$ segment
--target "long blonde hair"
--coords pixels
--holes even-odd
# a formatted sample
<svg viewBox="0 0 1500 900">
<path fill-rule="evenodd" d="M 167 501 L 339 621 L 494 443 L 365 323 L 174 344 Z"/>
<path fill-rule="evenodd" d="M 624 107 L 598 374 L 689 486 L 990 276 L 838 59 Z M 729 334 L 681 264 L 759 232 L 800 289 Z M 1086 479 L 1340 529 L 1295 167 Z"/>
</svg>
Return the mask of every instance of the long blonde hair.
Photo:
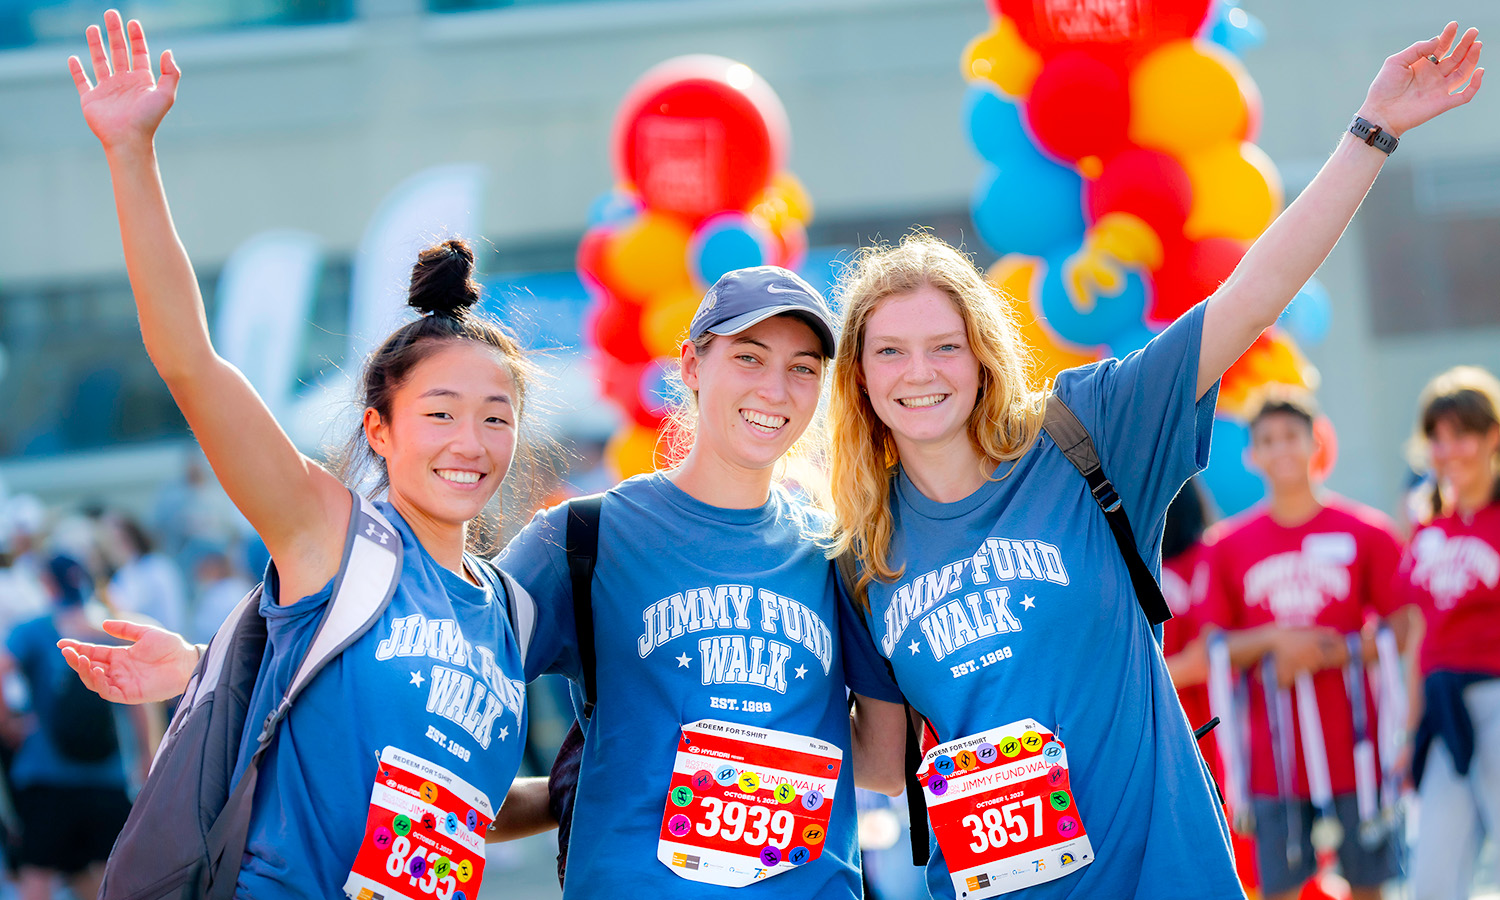
<svg viewBox="0 0 1500 900">
<path fill-rule="evenodd" d="M 948 297 L 965 323 L 967 339 L 980 368 L 978 396 L 967 422 L 968 437 L 983 459 L 992 464 L 1018 459 L 1031 447 L 1041 430 L 1046 396 L 1037 386 L 1030 358 L 1011 307 L 964 254 L 927 232 L 913 232 L 897 246 L 864 249 L 846 273 L 840 291 L 845 313 L 842 334 L 835 361 L 829 410 L 831 488 L 835 517 L 830 546 L 835 556 L 853 552 L 863 565 L 855 600 L 866 606 L 866 586 L 874 579 L 892 583 L 905 569 L 893 567 L 888 557 L 894 527 L 889 505 L 891 471 L 900 458 L 891 430 L 877 417 L 866 394 L 861 363 L 868 319 L 885 298 L 931 287 Z"/>
</svg>

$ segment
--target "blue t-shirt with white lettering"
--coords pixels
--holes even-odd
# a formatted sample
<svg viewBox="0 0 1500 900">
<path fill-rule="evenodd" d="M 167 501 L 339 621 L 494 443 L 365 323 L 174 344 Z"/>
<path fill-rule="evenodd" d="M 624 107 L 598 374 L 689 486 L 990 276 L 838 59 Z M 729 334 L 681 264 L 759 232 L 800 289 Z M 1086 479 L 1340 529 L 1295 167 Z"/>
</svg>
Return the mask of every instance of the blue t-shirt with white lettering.
<svg viewBox="0 0 1500 900">
<path fill-rule="evenodd" d="M 596 636 L 598 703 L 586 728 L 567 865 L 566 897 L 582 897 L 626 889 L 631 896 L 772 897 L 784 898 L 857 897 L 861 894 L 846 687 L 878 699 L 897 701 L 862 624 L 850 613 L 840 616 L 832 567 L 812 537 L 823 529 L 823 519 L 775 487 L 766 505 L 749 509 L 721 509 L 693 499 L 660 473 L 631 478 L 604 494 L 596 569 L 591 594 Z M 839 747 L 844 754 L 822 857 L 744 888 L 733 889 L 686 880 L 656 856 L 681 727 L 706 718 L 808 736 Z M 539 513 L 497 560 L 536 600 L 539 618 L 526 663 L 530 678 L 550 671 L 581 680 L 564 541 L 566 506 Z M 855 634 L 840 636 L 841 623 Z"/>
<path fill-rule="evenodd" d="M 1155 900 L 1243 896 L 1232 862 L 1227 828 L 1152 631 L 1138 604 L 1124 560 L 1084 479 L 1046 434 L 1014 465 L 1002 462 L 994 479 L 958 502 L 938 503 L 924 496 L 902 471 L 894 474 L 891 506 L 895 520 L 890 561 L 905 572 L 893 583 L 871 585 L 871 628 L 913 707 L 928 717 L 943 743 L 1030 717 L 1055 731 L 1067 748 L 1071 782 L 1080 816 L 1096 855 L 1094 862 L 1060 878 L 1016 893 L 1027 898 L 1151 897 Z M 1129 516 L 1141 555 L 1157 573 L 1165 511 L 1184 481 L 1206 464 L 1217 387 L 1195 401 L 1203 312 L 1201 303 L 1136 353 L 1062 372 L 1055 389 L 1088 429 Z M 940 850 L 934 849 L 927 880 L 934 897 L 956 896 Z"/>
<path fill-rule="evenodd" d="M 379 754 L 388 745 L 449 770 L 487 796 L 493 812 L 498 809 L 520 764 L 526 729 L 522 660 L 498 580 L 483 561 L 470 558 L 470 569 L 489 587 L 480 588 L 435 563 L 391 504 L 375 504 L 397 530 L 405 553 L 397 589 L 379 621 L 326 666 L 303 690 L 263 758 L 256 787 L 247 846 L 236 891 L 238 898 L 292 897 L 339 898 L 364 836 Z M 251 701 L 239 766 L 247 765 L 261 723 L 284 694 L 330 601 L 333 584 L 288 606 L 277 605 L 273 579 L 259 605 L 268 629 L 267 649 Z M 475 897 L 474 884 L 444 886 Z"/>
</svg>

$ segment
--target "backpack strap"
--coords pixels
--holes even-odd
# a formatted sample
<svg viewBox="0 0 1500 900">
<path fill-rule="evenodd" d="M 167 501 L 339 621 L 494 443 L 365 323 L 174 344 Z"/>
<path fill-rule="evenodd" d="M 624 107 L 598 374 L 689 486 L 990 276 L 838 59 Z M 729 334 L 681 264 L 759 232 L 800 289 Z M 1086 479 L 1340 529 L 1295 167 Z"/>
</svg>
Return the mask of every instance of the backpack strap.
<svg viewBox="0 0 1500 900">
<path fill-rule="evenodd" d="M 1158 625 L 1170 619 L 1172 615 L 1158 583 L 1141 557 L 1126 512 L 1116 490 L 1103 470 L 1096 447 L 1088 431 L 1059 395 L 1054 392 L 1047 398 L 1043 427 L 1067 459 L 1084 477 L 1096 502 L 1104 514 L 1127 568 L 1139 605 L 1151 625 Z"/>
<path fill-rule="evenodd" d="M 518 646 L 522 666 L 525 666 L 530 643 L 535 633 L 537 618 L 537 606 L 533 597 L 509 573 L 499 568 L 500 580 L 507 596 L 507 605 Z"/>
<path fill-rule="evenodd" d="M 568 506 L 565 546 L 571 583 L 574 617 L 582 675 L 584 695 L 583 716 L 585 720 L 591 717 L 597 701 L 595 631 L 591 600 L 591 584 L 598 553 L 598 544 L 603 494 L 594 494 L 570 500 Z"/>
<path fill-rule="evenodd" d="M 902 699 L 905 715 L 904 735 L 905 739 L 905 792 L 908 807 L 910 842 L 913 866 L 926 866 L 930 855 L 927 810 L 924 792 L 915 774 L 921 765 L 922 755 L 920 741 L 916 729 L 917 723 L 930 728 L 927 719 L 911 707 L 903 692 Z M 852 551 L 838 555 L 834 560 L 835 567 L 845 590 L 851 599 L 857 598 L 858 572 L 856 555 Z M 881 655 L 893 684 L 896 680 L 892 662 Z M 867 618 L 860 613 L 860 622 L 874 640 Z"/>
</svg>

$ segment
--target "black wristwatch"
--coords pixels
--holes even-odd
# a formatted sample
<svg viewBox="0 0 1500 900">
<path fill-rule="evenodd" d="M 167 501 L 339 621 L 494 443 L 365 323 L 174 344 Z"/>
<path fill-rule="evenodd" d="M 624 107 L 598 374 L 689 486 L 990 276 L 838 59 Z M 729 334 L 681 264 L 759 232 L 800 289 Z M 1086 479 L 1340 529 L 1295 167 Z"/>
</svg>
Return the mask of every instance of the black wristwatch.
<svg viewBox="0 0 1500 900">
<path fill-rule="evenodd" d="M 1394 152 L 1399 143 L 1399 139 L 1385 131 L 1382 127 L 1371 122 L 1359 116 L 1356 115 L 1348 130 L 1357 138 L 1388 155 Z"/>
</svg>

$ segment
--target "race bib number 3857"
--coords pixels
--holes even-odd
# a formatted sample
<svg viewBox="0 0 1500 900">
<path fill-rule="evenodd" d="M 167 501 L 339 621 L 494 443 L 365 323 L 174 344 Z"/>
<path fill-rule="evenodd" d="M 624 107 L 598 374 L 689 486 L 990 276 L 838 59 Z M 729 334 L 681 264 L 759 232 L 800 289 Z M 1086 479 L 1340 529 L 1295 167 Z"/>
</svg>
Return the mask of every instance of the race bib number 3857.
<svg viewBox="0 0 1500 900">
<path fill-rule="evenodd" d="M 939 745 L 926 753 L 917 779 L 923 786 L 933 830 L 953 880 L 956 896 L 962 900 L 980 900 L 1067 876 L 1093 861 L 1094 855 L 1073 795 L 1066 750 L 1052 732 L 1029 719 Z"/>
<path fill-rule="evenodd" d="M 682 727 L 659 837 L 658 859 L 682 878 L 729 887 L 741 887 L 813 862 L 822 854 L 830 822 L 843 752 L 827 742 L 789 733 L 706 719 Z"/>
<path fill-rule="evenodd" d="M 478 896 L 485 860 L 485 835 L 494 816 L 487 796 L 447 769 L 388 746 L 381 753 L 363 840 L 343 892 L 355 900 L 473 900 Z"/>
</svg>

